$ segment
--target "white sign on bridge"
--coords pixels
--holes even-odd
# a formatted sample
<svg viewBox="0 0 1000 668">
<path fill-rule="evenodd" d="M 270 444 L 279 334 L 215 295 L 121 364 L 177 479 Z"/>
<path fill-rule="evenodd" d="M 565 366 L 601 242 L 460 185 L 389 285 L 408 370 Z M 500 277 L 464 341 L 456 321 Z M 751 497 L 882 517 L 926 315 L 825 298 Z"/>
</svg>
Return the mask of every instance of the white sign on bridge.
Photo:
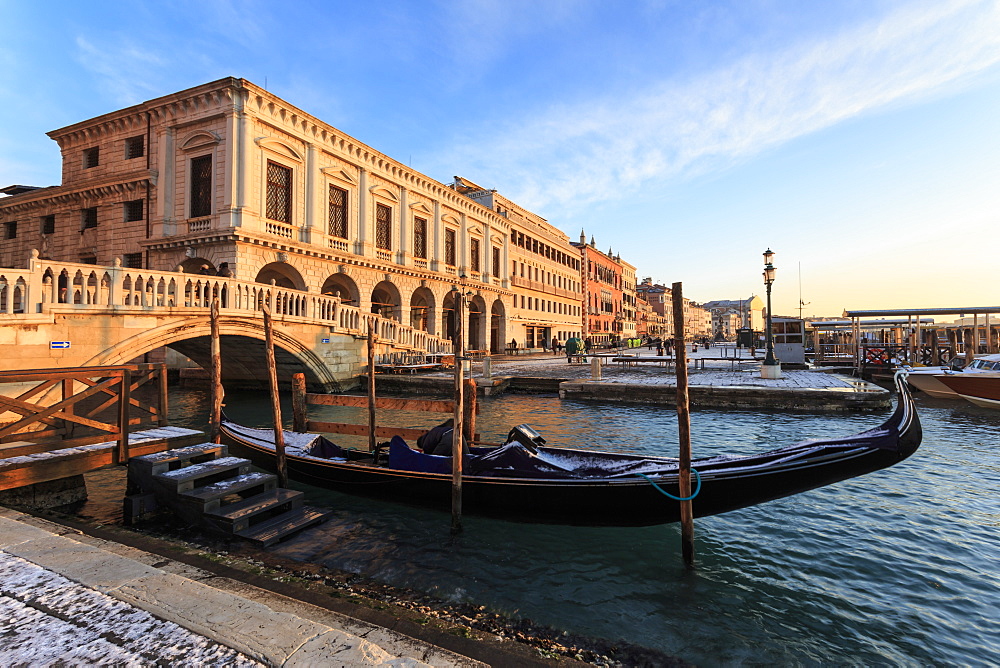
<svg viewBox="0 0 1000 668">
<path fill-rule="evenodd" d="M 70 348 L 70 341 L 50 341 L 50 349 L 66 349 Z"/>
</svg>

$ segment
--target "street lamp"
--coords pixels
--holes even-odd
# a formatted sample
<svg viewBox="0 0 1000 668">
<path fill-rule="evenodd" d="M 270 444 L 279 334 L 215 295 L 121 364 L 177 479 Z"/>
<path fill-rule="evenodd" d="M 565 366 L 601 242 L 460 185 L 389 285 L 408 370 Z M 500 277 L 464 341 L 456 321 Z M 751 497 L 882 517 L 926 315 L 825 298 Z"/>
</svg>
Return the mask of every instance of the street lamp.
<svg viewBox="0 0 1000 668">
<path fill-rule="evenodd" d="M 766 355 L 761 368 L 761 377 L 767 379 L 776 379 L 781 378 L 781 369 L 779 360 L 774 356 L 773 341 L 771 295 L 771 287 L 775 279 L 776 270 L 772 262 L 774 254 L 769 248 L 763 253 L 764 263 L 763 277 L 766 290 L 767 311 L 766 324 Z"/>
</svg>

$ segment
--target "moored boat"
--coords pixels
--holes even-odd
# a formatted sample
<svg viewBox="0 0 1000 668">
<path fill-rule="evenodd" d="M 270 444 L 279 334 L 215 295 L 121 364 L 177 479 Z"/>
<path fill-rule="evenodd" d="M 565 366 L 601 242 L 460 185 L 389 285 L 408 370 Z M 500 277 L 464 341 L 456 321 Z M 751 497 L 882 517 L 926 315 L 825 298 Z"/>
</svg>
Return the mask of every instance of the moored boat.
<svg viewBox="0 0 1000 668">
<path fill-rule="evenodd" d="M 939 381 L 953 391 L 959 396 L 976 405 L 989 408 L 1000 409 L 1000 371 L 990 373 L 964 374 L 954 374 L 935 376 Z"/>
<path fill-rule="evenodd" d="M 1000 354 L 978 356 L 968 367 L 951 369 L 947 367 L 925 367 L 908 369 L 908 381 L 910 385 L 934 398 L 946 398 L 955 399 L 959 398 L 956 392 L 939 380 L 938 376 L 988 373 L 1000 371 Z"/>
<path fill-rule="evenodd" d="M 598 526 L 643 526 L 679 521 L 679 504 L 667 496 L 679 496 L 677 459 L 564 448 L 536 447 L 524 440 L 513 439 L 498 448 L 473 448 L 463 467 L 463 512 L 525 522 Z M 921 443 L 921 427 L 903 373 L 897 375 L 898 403 L 892 416 L 878 427 L 847 437 L 808 441 L 749 456 L 718 456 L 693 460 L 696 493 L 692 502 L 695 516 L 709 516 L 781 498 L 889 467 L 911 455 Z M 285 431 L 284 435 L 289 476 L 296 481 L 346 492 L 447 509 L 451 501 L 451 458 L 426 454 L 412 449 L 396 436 L 385 450 L 373 453 L 343 449 L 320 435 Z M 259 465 L 272 467 L 274 459 L 273 431 L 249 428 L 224 419 L 221 431 L 235 445 L 243 446 Z"/>
</svg>

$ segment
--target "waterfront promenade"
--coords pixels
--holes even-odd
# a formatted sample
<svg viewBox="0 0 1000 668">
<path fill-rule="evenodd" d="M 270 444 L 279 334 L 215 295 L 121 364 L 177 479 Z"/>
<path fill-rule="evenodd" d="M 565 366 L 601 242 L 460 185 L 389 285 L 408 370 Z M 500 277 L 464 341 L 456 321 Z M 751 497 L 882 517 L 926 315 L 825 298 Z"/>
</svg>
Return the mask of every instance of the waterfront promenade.
<svg viewBox="0 0 1000 668">
<path fill-rule="evenodd" d="M 0 612 L 4 641 L 0 651 L 2 665 L 82 665 L 93 663 L 127 665 L 258 666 L 483 666 L 488 665 L 386 628 L 218 575 L 170 558 L 92 536 L 49 521 L 0 507 Z"/>
</svg>

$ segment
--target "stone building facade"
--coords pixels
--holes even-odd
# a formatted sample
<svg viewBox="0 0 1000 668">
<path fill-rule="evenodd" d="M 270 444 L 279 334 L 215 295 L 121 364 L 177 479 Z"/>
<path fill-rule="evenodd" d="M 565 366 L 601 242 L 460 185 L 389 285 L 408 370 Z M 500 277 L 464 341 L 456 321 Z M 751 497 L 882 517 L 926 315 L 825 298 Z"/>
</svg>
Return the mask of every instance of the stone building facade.
<svg viewBox="0 0 1000 668">
<path fill-rule="evenodd" d="M 579 254 L 558 229 L 500 196 L 457 178 L 448 186 L 418 172 L 364 144 L 246 80 L 227 77 L 50 132 L 62 152 L 62 185 L 42 188 L 11 186 L 0 199 L 0 266 L 23 266 L 35 248 L 42 258 L 108 265 L 120 257 L 125 267 L 215 273 L 317 293 L 339 295 L 344 302 L 441 336 L 450 336 L 455 327 L 455 298 L 462 293 L 467 299 L 466 346 L 499 353 L 510 339 L 530 348 L 554 336 L 563 338 L 581 333 L 582 289 Z"/>
<path fill-rule="evenodd" d="M 615 256 L 610 248 L 607 254 L 598 250 L 593 239 L 587 244 L 585 233 L 581 231 L 579 242 L 572 242 L 580 254 L 583 297 L 584 301 L 583 334 L 596 344 L 604 344 L 622 339 L 625 333 L 625 293 L 624 266 L 620 258 Z M 633 274 L 635 269 L 629 265 Z"/>
</svg>

